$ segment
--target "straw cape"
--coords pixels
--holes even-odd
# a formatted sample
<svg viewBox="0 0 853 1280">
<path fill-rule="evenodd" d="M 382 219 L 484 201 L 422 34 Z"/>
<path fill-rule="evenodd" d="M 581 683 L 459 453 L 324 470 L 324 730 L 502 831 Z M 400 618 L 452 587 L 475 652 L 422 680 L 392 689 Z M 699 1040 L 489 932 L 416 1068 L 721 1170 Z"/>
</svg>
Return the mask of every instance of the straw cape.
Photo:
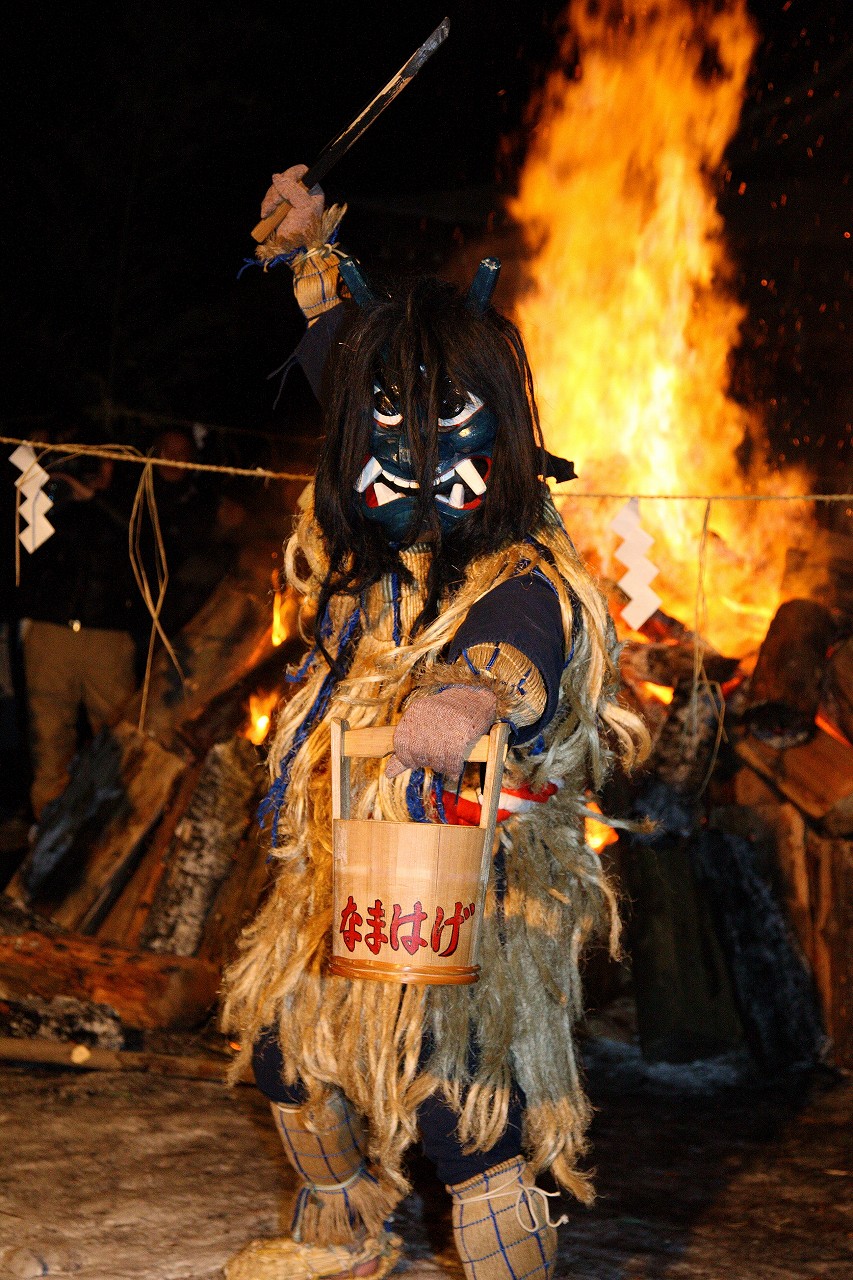
<svg viewBox="0 0 853 1280">
<path fill-rule="evenodd" d="M 263 1029 L 277 1026 L 289 1085 L 302 1080 L 311 1106 L 319 1106 L 338 1086 L 366 1119 L 371 1170 L 363 1221 L 379 1224 L 409 1189 L 402 1163 L 404 1154 L 417 1135 L 416 1111 L 425 1098 L 439 1090 L 460 1114 L 459 1136 L 469 1149 L 490 1150 L 505 1127 L 513 1076 L 526 1096 L 524 1150 L 534 1172 L 548 1168 L 564 1187 L 586 1203 L 592 1198 L 588 1174 L 579 1169 L 589 1117 L 571 1031 L 582 1011 L 578 963 L 584 945 L 595 931 L 608 931 L 612 949 L 618 942 L 615 896 L 582 832 L 588 789 L 598 790 L 618 752 L 628 764 L 642 748 L 644 730 L 617 701 L 616 637 L 606 606 L 548 499 L 543 520 L 530 539 L 476 559 L 435 620 L 411 639 L 410 630 L 423 604 L 430 552 L 424 545 L 399 553 L 403 572 L 386 576 L 359 597 L 333 596 L 323 629 L 327 649 L 345 668 L 336 675 L 318 653 L 309 658 L 302 686 L 281 709 L 269 761 L 273 783 L 268 803 L 278 875 L 224 980 L 223 1021 L 240 1039 L 244 1058 Z M 556 794 L 499 824 L 480 947 L 481 980 L 471 986 L 425 986 L 327 976 L 332 930 L 332 864 L 330 722 L 342 717 L 354 728 L 396 723 L 407 696 L 474 677 L 444 663 L 443 651 L 474 603 L 509 578 L 535 569 L 547 577 L 559 596 L 568 655 L 557 712 L 535 743 L 511 751 L 504 785 L 540 788 L 558 782 Z M 376 760 L 353 762 L 353 817 L 441 821 L 440 793 L 429 771 L 412 770 L 390 781 Z M 309 487 L 285 557 L 289 579 L 301 592 L 310 615 L 327 569 Z"/>
</svg>

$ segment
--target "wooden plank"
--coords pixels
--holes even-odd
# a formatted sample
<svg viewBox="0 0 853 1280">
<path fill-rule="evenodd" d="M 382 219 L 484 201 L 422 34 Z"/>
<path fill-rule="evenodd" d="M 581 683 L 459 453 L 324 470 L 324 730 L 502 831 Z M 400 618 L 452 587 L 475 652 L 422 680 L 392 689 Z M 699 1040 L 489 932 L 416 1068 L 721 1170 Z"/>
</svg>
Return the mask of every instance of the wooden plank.
<svg viewBox="0 0 853 1280">
<path fill-rule="evenodd" d="M 343 736 L 343 754 L 350 758 L 376 758 L 393 752 L 393 739 L 395 725 L 381 727 L 358 729 L 348 729 Z M 490 739 L 488 735 L 484 735 L 474 745 L 466 758 L 472 762 L 486 762 L 489 754 Z"/>
<path fill-rule="evenodd" d="M 80 1070 L 123 1071 L 142 1072 L 171 1077 L 225 1082 L 226 1073 L 230 1065 L 229 1061 L 212 1056 L 182 1055 L 107 1049 L 95 1046 L 48 1040 L 42 1037 L 23 1038 L 0 1037 L 0 1060 L 9 1062 L 32 1063 L 67 1067 Z M 250 1074 L 242 1073 L 236 1083 L 255 1083 Z"/>
<path fill-rule="evenodd" d="M 111 731 L 120 753 L 117 793 L 109 809 L 99 814 L 99 821 L 71 889 L 50 914 L 55 922 L 70 930 L 93 932 L 118 896 L 138 863 L 145 840 L 167 805 L 176 783 L 186 768 L 185 761 L 130 724 L 120 723 Z"/>
<path fill-rule="evenodd" d="M 819 823 L 825 835 L 840 836 L 853 834 L 853 749 L 819 728 L 811 742 L 782 751 L 776 749 L 749 736 L 742 738 L 735 746 L 736 755 L 770 783 L 805 814 Z"/>
<path fill-rule="evenodd" d="M 234 853 L 231 870 L 223 882 L 208 914 L 203 935 L 196 955 L 222 969 L 235 957 L 237 940 L 243 929 L 256 914 L 261 897 L 272 881 L 266 848 L 262 846 L 258 830 L 253 826 Z"/>
<path fill-rule="evenodd" d="M 140 946 L 140 938 L 144 929 L 157 891 L 166 871 L 168 851 L 176 828 L 191 799 L 203 766 L 203 761 L 199 761 L 187 770 L 170 800 L 150 846 L 122 893 L 94 934 L 102 940 L 131 948 Z"/>
<path fill-rule="evenodd" d="M 0 996 L 15 1000 L 35 995 L 47 1000 L 61 994 L 108 1005 L 130 1027 L 190 1028 L 199 1024 L 215 1004 L 220 978 L 219 970 L 209 963 L 193 958 L 175 957 L 130 951 L 79 935 L 47 936 L 36 932 L 0 938 Z"/>
<path fill-rule="evenodd" d="M 830 1060 L 842 1069 L 853 1069 L 853 842 L 821 838 L 810 832 L 807 838 L 807 848 L 814 865 L 812 880 L 814 955 L 813 968 L 830 1045 Z"/>
</svg>

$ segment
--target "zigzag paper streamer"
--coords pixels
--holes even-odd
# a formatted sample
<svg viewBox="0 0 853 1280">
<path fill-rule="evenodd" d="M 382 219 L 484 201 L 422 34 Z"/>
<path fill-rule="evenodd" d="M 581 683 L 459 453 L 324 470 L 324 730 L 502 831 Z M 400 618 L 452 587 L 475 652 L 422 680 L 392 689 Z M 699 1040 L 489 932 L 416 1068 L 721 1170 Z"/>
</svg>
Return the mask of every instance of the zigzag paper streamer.
<svg viewBox="0 0 853 1280">
<path fill-rule="evenodd" d="M 652 615 L 661 603 L 661 599 L 648 585 L 658 575 L 659 570 L 645 555 L 655 540 L 641 528 L 638 498 L 631 498 L 611 522 L 610 527 L 624 539 L 614 554 L 628 569 L 617 585 L 629 596 L 629 602 L 621 611 L 621 616 L 632 630 L 638 630 Z"/>
<path fill-rule="evenodd" d="M 19 533 L 19 540 L 28 552 L 32 553 L 56 532 L 45 516 L 53 505 L 52 499 L 41 488 L 49 478 L 49 473 L 37 463 L 35 452 L 28 446 L 20 445 L 10 456 L 10 462 L 24 473 L 15 483 L 21 495 L 19 510 L 21 519 L 24 523 Z"/>
</svg>

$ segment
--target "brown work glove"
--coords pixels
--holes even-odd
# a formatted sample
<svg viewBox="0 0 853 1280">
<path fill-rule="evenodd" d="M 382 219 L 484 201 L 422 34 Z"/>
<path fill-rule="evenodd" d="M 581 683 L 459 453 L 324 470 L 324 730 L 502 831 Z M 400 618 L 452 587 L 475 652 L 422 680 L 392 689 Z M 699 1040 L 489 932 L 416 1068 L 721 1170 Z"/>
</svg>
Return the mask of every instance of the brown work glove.
<svg viewBox="0 0 853 1280">
<path fill-rule="evenodd" d="M 303 246 L 308 246 L 314 238 L 313 233 L 321 221 L 324 210 L 324 194 L 317 186 L 310 193 L 300 180 L 307 171 L 307 165 L 293 165 L 282 173 L 272 175 L 272 183 L 265 196 L 261 206 L 261 219 L 269 217 L 285 199 L 292 207 L 270 237 L 275 241 L 279 253 Z"/>
<path fill-rule="evenodd" d="M 490 729 L 497 716 L 497 697 L 491 688 L 457 684 L 412 700 L 404 711 L 394 733 L 394 752 L 386 767 L 386 776 L 393 778 L 406 769 L 425 767 L 454 780 L 460 777 L 468 753 L 479 738 Z"/>
</svg>

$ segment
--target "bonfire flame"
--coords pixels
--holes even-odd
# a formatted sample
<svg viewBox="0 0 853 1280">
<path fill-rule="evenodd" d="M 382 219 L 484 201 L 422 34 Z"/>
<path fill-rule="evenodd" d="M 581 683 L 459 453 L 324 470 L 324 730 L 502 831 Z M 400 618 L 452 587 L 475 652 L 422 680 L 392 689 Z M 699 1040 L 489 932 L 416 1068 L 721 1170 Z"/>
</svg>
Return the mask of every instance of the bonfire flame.
<svg viewBox="0 0 853 1280">
<path fill-rule="evenodd" d="M 805 476 L 769 472 L 761 420 L 729 395 L 729 361 L 745 312 L 731 290 L 733 275 L 715 195 L 726 147 L 737 126 L 757 34 L 744 0 L 698 4 L 683 0 L 623 0 L 619 6 L 574 4 L 560 62 L 537 101 L 533 139 L 510 211 L 523 228 L 530 258 L 530 278 L 514 307 L 535 371 L 546 442 L 551 451 L 574 459 L 586 492 L 694 494 L 807 491 Z M 738 657 L 759 643 L 778 602 L 784 554 L 809 508 L 796 504 L 716 503 L 705 547 L 708 587 L 705 635 L 720 648 Z M 649 554 L 661 571 L 654 584 L 666 610 L 693 625 L 704 503 L 681 501 L 640 502 L 643 523 L 656 541 Z M 607 526 L 625 499 L 574 502 L 569 494 L 558 499 L 563 515 L 594 567 L 615 580 L 623 571 L 611 559 L 617 540 Z M 735 460 L 745 440 L 751 442 L 752 467 L 745 473 Z"/>
<path fill-rule="evenodd" d="M 269 693 L 251 694 L 249 700 L 249 721 L 243 731 L 243 736 L 256 745 L 261 745 L 264 741 L 270 728 L 272 712 L 278 699 L 278 694 L 275 690 Z"/>
</svg>

